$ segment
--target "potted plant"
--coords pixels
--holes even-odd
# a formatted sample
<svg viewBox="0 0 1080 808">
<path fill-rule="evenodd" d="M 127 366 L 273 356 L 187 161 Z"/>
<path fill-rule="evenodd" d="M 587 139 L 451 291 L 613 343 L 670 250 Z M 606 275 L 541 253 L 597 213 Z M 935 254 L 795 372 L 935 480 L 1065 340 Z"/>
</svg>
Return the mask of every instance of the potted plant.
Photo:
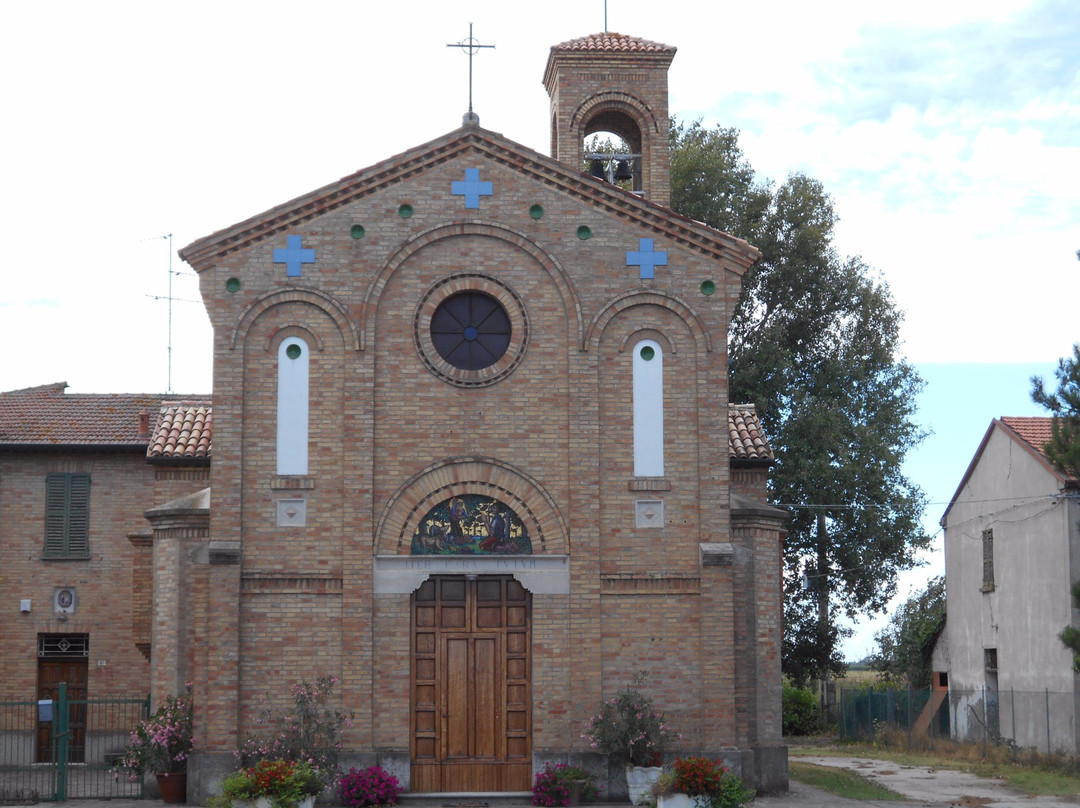
<svg viewBox="0 0 1080 808">
<path fill-rule="evenodd" d="M 141 722 L 131 734 L 127 748 L 118 761 L 115 770 L 127 770 L 131 779 L 149 772 L 155 773 L 164 803 L 181 803 L 186 801 L 186 773 L 188 756 L 193 746 L 193 704 L 192 689 L 189 684 L 179 696 L 168 695 L 163 703 L 151 717 Z"/>
<path fill-rule="evenodd" d="M 315 797 L 323 790 L 323 784 L 315 770 L 309 764 L 280 759 L 260 761 L 254 765 L 229 774 L 221 782 L 221 794 L 207 800 L 210 808 L 312 808 Z"/>
<path fill-rule="evenodd" d="M 577 806 L 584 802 L 592 802 L 596 800 L 599 790 L 595 776 L 583 768 L 562 763 L 556 764 L 548 763 L 542 772 L 537 773 L 532 790 L 532 801 L 534 805 L 550 808 L 557 806 Z"/>
<path fill-rule="evenodd" d="M 651 699 L 639 690 L 646 680 L 645 672 L 637 672 L 627 687 L 619 691 L 616 696 L 603 704 L 600 711 L 591 718 L 582 737 L 590 741 L 591 748 L 606 753 L 611 764 L 625 766 L 629 798 L 635 804 L 647 795 L 651 785 L 660 775 L 663 756 L 669 744 L 681 738 L 665 722 L 664 715 L 656 710 Z"/>
<path fill-rule="evenodd" d="M 391 806 L 396 805 L 400 789 L 399 780 L 377 765 L 363 770 L 351 769 L 339 779 L 338 792 L 341 803 L 346 808 L 367 808 L 371 806 Z"/>
<path fill-rule="evenodd" d="M 657 798 L 657 808 L 738 808 L 753 800 L 755 793 L 718 761 L 700 757 L 690 757 L 676 760 L 672 770 L 664 772 L 652 789 Z"/>
</svg>

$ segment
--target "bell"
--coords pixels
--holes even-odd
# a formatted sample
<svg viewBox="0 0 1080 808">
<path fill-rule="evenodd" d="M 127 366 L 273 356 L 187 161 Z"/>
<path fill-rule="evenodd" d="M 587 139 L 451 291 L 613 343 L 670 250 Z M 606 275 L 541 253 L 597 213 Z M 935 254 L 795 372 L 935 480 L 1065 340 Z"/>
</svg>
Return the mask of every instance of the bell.
<svg viewBox="0 0 1080 808">
<path fill-rule="evenodd" d="M 590 171 L 591 176 L 602 180 L 606 180 L 606 174 L 603 159 L 592 158 L 591 162 Z"/>
<path fill-rule="evenodd" d="M 629 160 L 622 159 L 618 161 L 614 179 L 618 181 L 621 180 L 633 180 L 633 175 Z"/>
</svg>

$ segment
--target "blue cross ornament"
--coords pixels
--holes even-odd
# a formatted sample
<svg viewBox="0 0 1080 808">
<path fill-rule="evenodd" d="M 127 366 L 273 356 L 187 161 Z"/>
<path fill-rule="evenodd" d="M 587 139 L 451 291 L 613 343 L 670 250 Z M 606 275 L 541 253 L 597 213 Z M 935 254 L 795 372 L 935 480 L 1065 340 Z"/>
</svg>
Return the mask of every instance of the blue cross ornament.
<svg viewBox="0 0 1080 808">
<path fill-rule="evenodd" d="M 641 279 L 654 279 L 654 266 L 667 266 L 667 251 L 654 251 L 652 238 L 639 238 L 639 247 L 637 251 L 626 251 L 626 266 L 639 266 Z"/>
<path fill-rule="evenodd" d="M 287 277 L 299 277 L 302 273 L 302 265 L 315 263 L 315 248 L 302 248 L 302 237 L 298 235 L 287 235 L 287 248 L 274 248 L 273 263 L 286 263 Z"/>
<path fill-rule="evenodd" d="M 463 195 L 465 199 L 465 209 L 479 209 L 480 196 L 493 196 L 493 183 L 489 181 L 480 182 L 479 177 L 480 173 L 478 168 L 466 168 L 465 173 L 465 180 L 452 182 L 452 195 Z"/>
</svg>

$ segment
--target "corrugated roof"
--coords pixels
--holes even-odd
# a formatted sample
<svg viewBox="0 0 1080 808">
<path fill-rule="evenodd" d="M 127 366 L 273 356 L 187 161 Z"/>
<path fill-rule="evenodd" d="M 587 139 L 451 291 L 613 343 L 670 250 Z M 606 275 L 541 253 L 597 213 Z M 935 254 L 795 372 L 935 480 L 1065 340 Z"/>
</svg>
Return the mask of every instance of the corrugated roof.
<svg viewBox="0 0 1080 808">
<path fill-rule="evenodd" d="M 774 461 L 774 455 L 762 431 L 760 421 L 753 404 L 734 404 L 729 407 L 728 421 L 729 431 L 729 459 Z"/>
<path fill-rule="evenodd" d="M 675 53 L 677 49 L 672 46 L 614 32 L 601 32 L 577 38 L 552 46 L 551 51 L 556 52 L 594 52 L 598 51 L 613 52 L 654 53 Z"/>
</svg>

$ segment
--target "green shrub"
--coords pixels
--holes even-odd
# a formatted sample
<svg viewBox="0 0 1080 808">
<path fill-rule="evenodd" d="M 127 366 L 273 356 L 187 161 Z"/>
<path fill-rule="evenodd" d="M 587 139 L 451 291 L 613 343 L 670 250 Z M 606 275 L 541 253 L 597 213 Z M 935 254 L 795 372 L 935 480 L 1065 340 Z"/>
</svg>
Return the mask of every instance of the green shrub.
<svg viewBox="0 0 1080 808">
<path fill-rule="evenodd" d="M 782 702 L 782 730 L 784 736 L 812 735 L 819 731 L 821 726 L 818 698 L 815 692 L 808 688 L 797 688 L 789 684 L 785 683 L 783 687 Z"/>
</svg>

